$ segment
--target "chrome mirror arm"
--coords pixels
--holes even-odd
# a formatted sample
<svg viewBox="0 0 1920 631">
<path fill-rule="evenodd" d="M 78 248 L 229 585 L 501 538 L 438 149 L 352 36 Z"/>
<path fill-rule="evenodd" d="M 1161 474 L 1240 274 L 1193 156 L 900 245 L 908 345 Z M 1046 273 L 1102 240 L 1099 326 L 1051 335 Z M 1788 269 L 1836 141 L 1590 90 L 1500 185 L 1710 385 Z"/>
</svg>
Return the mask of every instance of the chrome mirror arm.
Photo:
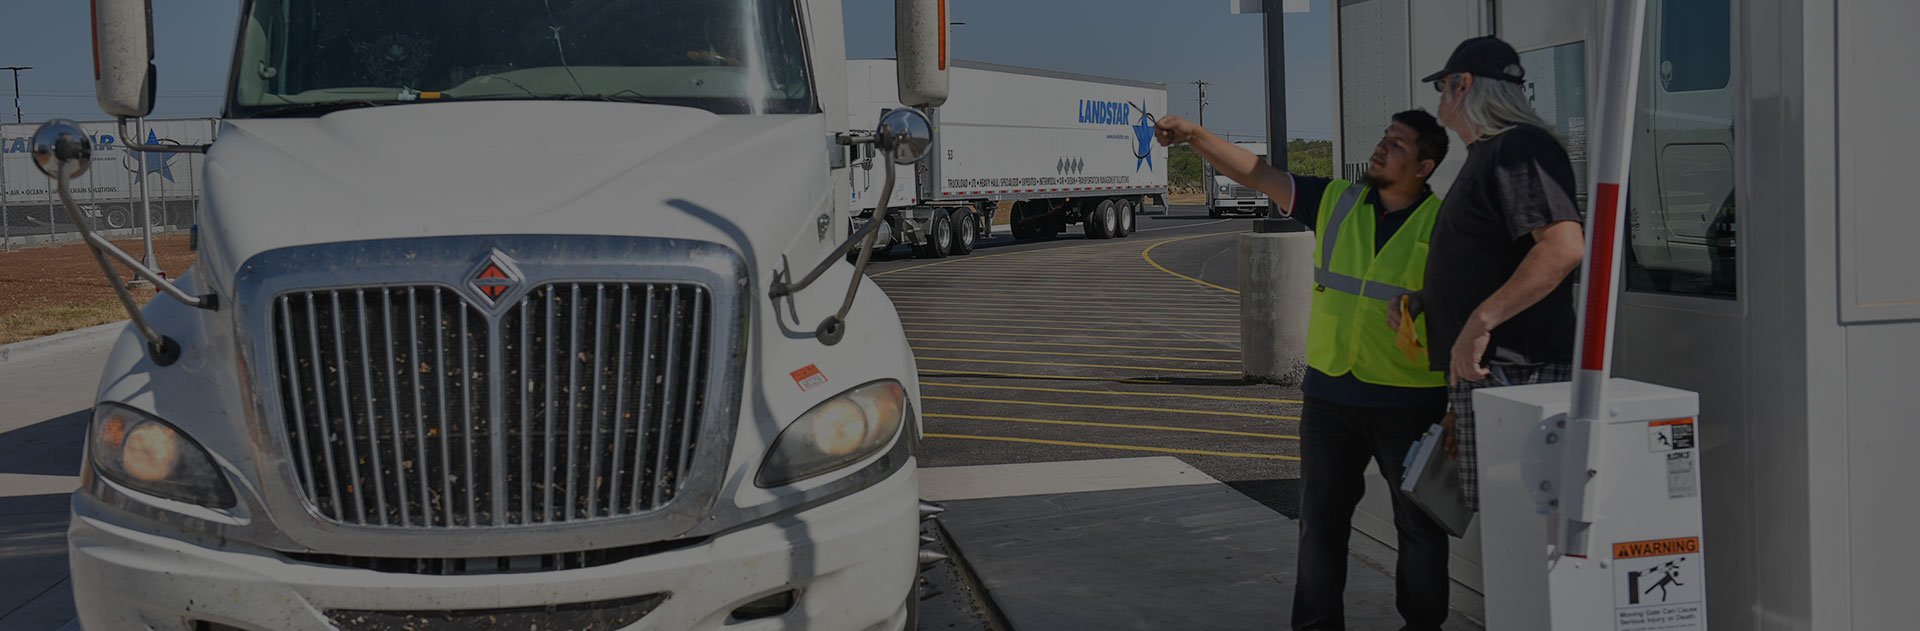
<svg viewBox="0 0 1920 631">
<path fill-rule="evenodd" d="M 117 122 L 118 128 L 123 146 L 136 151 L 171 153 L 196 153 L 205 154 L 212 145 L 151 144 L 146 144 L 142 140 L 130 135 L 128 125 L 128 118 L 120 117 Z"/>
<path fill-rule="evenodd" d="M 71 177 L 66 168 L 58 168 L 56 177 L 61 200 L 69 216 L 94 254 L 97 262 L 122 305 L 128 314 L 134 327 L 146 340 L 150 356 L 156 365 L 165 366 L 173 363 L 179 358 L 180 348 L 176 342 L 160 334 L 146 319 L 132 295 L 109 260 L 107 252 L 111 251 L 117 254 L 137 272 L 147 270 L 131 257 L 93 233 L 80 215 L 68 189 Z M 162 279 L 148 279 L 157 286 L 170 288 L 184 296 L 185 294 Z"/>
</svg>

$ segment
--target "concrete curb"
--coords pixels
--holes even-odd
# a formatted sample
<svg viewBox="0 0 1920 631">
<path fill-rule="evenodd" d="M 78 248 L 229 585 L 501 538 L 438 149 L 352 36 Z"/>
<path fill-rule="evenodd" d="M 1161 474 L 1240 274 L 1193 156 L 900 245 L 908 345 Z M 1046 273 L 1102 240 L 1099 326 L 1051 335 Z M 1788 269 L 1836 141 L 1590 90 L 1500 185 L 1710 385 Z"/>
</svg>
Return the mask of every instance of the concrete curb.
<svg viewBox="0 0 1920 631">
<path fill-rule="evenodd" d="M 104 338 L 110 338 L 118 335 L 128 324 L 127 319 L 114 322 L 76 330 L 59 333 L 0 346 L 0 366 L 4 366 L 17 359 L 23 359 L 30 355 L 40 354 L 57 347 L 98 342 Z"/>
</svg>

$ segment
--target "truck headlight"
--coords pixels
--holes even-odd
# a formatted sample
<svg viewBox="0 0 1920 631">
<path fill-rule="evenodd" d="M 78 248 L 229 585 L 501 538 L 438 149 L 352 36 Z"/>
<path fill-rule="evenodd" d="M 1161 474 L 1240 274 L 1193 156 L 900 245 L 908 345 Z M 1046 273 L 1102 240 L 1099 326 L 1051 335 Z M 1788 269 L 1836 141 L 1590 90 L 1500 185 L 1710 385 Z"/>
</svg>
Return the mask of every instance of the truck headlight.
<svg viewBox="0 0 1920 631">
<path fill-rule="evenodd" d="M 160 497 L 216 508 L 230 508 L 236 504 L 232 490 L 203 448 L 172 426 L 156 418 L 136 410 L 116 404 L 97 405 L 90 429 L 90 457 L 95 471 L 121 485 Z"/>
<path fill-rule="evenodd" d="M 1219 194 L 1225 194 L 1229 192 L 1229 187 L 1224 185 L 1219 187 Z"/>
<path fill-rule="evenodd" d="M 898 434 L 904 420 L 906 393 L 897 381 L 883 380 L 862 385 L 822 403 L 803 415 L 780 434 L 757 475 L 756 484 L 763 488 L 785 485 L 839 469 L 859 461 L 883 448 Z"/>
</svg>

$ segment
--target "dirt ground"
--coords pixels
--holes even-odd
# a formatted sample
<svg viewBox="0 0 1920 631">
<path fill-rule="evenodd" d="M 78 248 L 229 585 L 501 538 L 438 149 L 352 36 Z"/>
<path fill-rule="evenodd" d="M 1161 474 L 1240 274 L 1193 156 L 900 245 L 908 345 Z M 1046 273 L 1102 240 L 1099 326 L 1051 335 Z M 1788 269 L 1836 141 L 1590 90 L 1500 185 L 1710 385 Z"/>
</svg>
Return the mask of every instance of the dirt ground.
<svg viewBox="0 0 1920 631">
<path fill-rule="evenodd" d="M 29 248 L 0 253 L 0 311 L 0 344 L 116 321 L 126 317 L 89 249 L 83 243 L 60 246 Z M 177 277 L 194 262 L 194 253 L 189 251 L 187 235 L 155 237 L 154 248 L 162 270 L 172 277 Z M 138 239 L 114 242 L 121 248 L 139 257 L 144 248 Z M 133 279 L 132 271 L 115 264 L 124 281 Z M 143 301 L 155 295 L 153 289 L 134 292 Z"/>
</svg>

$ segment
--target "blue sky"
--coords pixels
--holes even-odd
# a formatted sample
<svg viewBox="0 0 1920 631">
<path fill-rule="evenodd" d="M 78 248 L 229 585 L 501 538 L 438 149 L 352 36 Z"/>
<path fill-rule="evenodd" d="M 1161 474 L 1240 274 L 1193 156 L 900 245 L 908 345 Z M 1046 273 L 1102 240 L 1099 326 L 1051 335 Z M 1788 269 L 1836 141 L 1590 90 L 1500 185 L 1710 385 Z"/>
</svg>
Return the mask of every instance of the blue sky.
<svg viewBox="0 0 1920 631">
<path fill-rule="evenodd" d="M 1061 0 L 954 0 L 950 19 L 968 24 L 954 27 L 953 54 L 959 58 L 1167 83 L 1172 113 L 1192 117 L 1196 105 L 1194 79 L 1209 81 L 1208 127 L 1250 138 L 1265 135 L 1261 16 L 1229 14 L 1229 0 L 1108 0 L 1094 4 Z M 15 0 L 4 11 L 8 27 L 0 38 L 0 66 L 34 66 L 20 75 L 22 109 L 29 122 L 61 117 L 91 120 L 103 119 L 92 96 L 88 3 L 77 0 L 35 2 Z M 153 0 L 160 95 L 154 117 L 215 116 L 223 96 L 240 0 Z M 1289 125 L 1292 137 L 1331 138 L 1331 52 L 1327 0 L 1312 0 L 1312 13 L 1287 15 Z M 844 0 L 850 58 L 892 57 L 892 0 Z M 0 72 L 0 110 L 7 122 L 13 121 L 11 76 Z"/>
</svg>

